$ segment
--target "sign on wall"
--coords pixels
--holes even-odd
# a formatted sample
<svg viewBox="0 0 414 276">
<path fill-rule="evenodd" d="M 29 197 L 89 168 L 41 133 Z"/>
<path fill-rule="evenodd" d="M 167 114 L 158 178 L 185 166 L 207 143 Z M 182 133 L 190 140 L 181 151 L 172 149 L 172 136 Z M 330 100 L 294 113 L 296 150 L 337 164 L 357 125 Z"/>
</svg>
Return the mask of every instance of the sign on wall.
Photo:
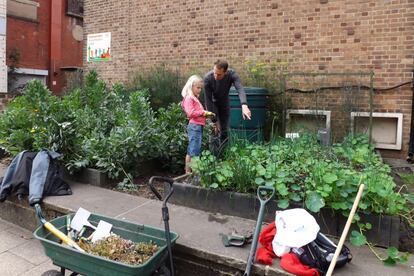
<svg viewBox="0 0 414 276">
<path fill-rule="evenodd" d="M 111 60 L 111 35 L 110 31 L 105 33 L 101 33 L 91 34 L 87 35 L 87 62 L 94 61 L 98 61 Z"/>
</svg>

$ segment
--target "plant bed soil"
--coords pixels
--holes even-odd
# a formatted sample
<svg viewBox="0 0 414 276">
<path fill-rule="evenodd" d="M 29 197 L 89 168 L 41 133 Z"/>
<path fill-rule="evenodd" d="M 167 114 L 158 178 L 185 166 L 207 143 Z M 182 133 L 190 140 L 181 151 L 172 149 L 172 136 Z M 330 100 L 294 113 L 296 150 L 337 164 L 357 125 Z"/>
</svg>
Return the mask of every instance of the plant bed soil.
<svg viewBox="0 0 414 276">
<path fill-rule="evenodd" d="M 128 190 L 124 189 L 124 190 L 117 189 L 115 184 L 111 186 L 115 187 L 115 188 L 111 188 L 114 190 L 127 193 L 129 194 L 138 196 L 150 199 L 157 199 L 157 198 L 154 194 L 149 187 L 148 182 L 149 184 L 149 179 L 153 176 L 160 176 L 169 177 L 173 178 L 177 176 L 176 174 L 173 174 L 169 172 L 162 171 L 158 171 L 151 174 L 142 175 L 134 178 L 133 182 L 136 186 L 136 190 Z M 153 185 L 162 196 L 164 192 L 164 183 L 158 182 L 157 181 L 153 183 Z"/>
</svg>

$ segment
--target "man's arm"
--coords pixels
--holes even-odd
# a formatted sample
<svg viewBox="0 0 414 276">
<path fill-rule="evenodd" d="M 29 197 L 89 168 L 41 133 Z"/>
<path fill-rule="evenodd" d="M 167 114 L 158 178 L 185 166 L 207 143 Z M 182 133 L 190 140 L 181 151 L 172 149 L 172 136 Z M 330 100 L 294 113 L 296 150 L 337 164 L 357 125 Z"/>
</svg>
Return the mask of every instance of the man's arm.
<svg viewBox="0 0 414 276">
<path fill-rule="evenodd" d="M 240 102 L 242 109 L 242 113 L 243 119 L 251 119 L 251 112 L 249 108 L 248 109 L 246 94 L 244 88 L 241 83 L 241 80 L 239 76 L 236 72 L 233 71 L 232 77 L 234 86 L 238 92 L 238 97 L 239 95 Z"/>
</svg>

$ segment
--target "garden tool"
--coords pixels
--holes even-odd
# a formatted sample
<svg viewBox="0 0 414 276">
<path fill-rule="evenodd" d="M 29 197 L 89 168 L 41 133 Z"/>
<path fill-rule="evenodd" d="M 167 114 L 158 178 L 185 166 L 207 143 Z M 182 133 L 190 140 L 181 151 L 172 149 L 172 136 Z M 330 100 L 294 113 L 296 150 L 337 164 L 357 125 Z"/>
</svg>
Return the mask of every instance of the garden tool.
<svg viewBox="0 0 414 276">
<path fill-rule="evenodd" d="M 263 217 L 264 216 L 265 206 L 270 199 L 274 196 L 275 191 L 274 187 L 263 186 L 259 186 L 257 190 L 257 196 L 260 202 L 260 207 L 258 217 L 256 224 L 254 236 L 253 236 L 251 249 L 249 255 L 247 262 L 247 265 L 244 273 L 243 276 L 250 276 L 252 266 L 255 258 L 258 240 L 261 229 Z"/>
<path fill-rule="evenodd" d="M 347 235 L 354 216 L 360 200 L 361 199 L 364 188 L 364 184 L 361 184 L 350 212 L 350 214 L 348 218 L 341 236 L 330 265 L 326 274 L 326 276 L 331 276 L 336 264 L 338 257 L 341 252 L 343 245 Z"/>
<path fill-rule="evenodd" d="M 66 231 L 68 237 L 71 238 L 71 229 L 70 225 L 71 221 L 71 218 L 68 214 L 66 217 L 66 229 L 67 233 Z"/>
<path fill-rule="evenodd" d="M 98 240 L 105 238 L 111 235 L 112 224 L 109 223 L 102 220 L 100 220 L 96 229 L 92 236 L 92 241 L 93 243 Z"/>
<path fill-rule="evenodd" d="M 109 236 L 110 235 L 110 231 L 113 225 L 104 221 L 100 220 L 97 227 L 96 227 L 89 222 L 88 219 L 91 214 L 90 212 L 85 209 L 81 207 L 80 207 L 73 217 L 70 225 L 72 229 L 73 229 L 78 233 L 80 233 L 85 226 L 91 228 L 95 230 L 88 239 L 92 239 L 92 243 L 98 240 Z M 82 235 L 78 235 L 79 239 Z"/>
<path fill-rule="evenodd" d="M 82 252 L 85 252 L 79 245 L 62 232 L 49 222 L 47 222 L 42 213 L 41 208 L 39 204 L 34 205 L 37 217 L 42 225 L 50 232 L 58 238 L 64 243 L 75 249 L 76 249 Z"/>
<path fill-rule="evenodd" d="M 204 113 L 205 117 L 211 117 L 209 118 L 214 117 L 216 116 L 215 113 L 209 111 L 205 111 Z"/>
<path fill-rule="evenodd" d="M 252 235 L 247 236 L 239 235 L 235 233 L 231 233 L 233 234 L 224 235 L 226 234 L 220 234 L 223 243 L 225 247 L 234 246 L 238 247 L 242 247 L 247 244 L 252 242 Z"/>
<path fill-rule="evenodd" d="M 96 230 L 96 227 L 91 224 L 88 220 L 88 219 L 91 214 L 90 212 L 85 209 L 81 207 L 80 207 L 73 217 L 70 225 L 72 229 L 76 230 L 78 233 L 84 227 L 82 226 L 87 226 L 95 230 Z"/>
<path fill-rule="evenodd" d="M 168 254 L 170 266 L 170 276 L 174 276 L 174 270 L 172 252 L 171 245 L 171 241 L 169 225 L 169 213 L 167 205 L 167 202 L 173 193 L 174 189 L 173 188 L 174 179 L 168 177 L 154 176 L 150 178 L 149 182 L 149 186 L 151 190 L 154 194 L 159 200 L 163 201 L 162 208 L 162 216 L 164 223 L 165 231 L 165 235 L 167 244 Z M 168 194 L 164 193 L 164 198 L 160 195 L 156 188 L 152 185 L 155 180 L 159 181 L 163 181 L 169 184 Z"/>
</svg>

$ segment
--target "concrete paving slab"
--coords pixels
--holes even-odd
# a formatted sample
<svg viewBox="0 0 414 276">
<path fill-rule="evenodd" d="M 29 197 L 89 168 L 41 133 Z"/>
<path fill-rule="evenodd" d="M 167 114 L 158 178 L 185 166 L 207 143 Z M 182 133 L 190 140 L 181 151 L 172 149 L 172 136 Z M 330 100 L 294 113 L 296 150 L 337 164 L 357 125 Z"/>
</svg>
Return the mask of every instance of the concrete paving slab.
<svg viewBox="0 0 414 276">
<path fill-rule="evenodd" d="M 7 231 L 1 231 L 0 234 L 0 253 L 1 253 L 16 247 L 26 242 L 28 240 L 23 239 L 18 235 L 11 233 Z"/>
<path fill-rule="evenodd" d="M 43 247 L 39 241 L 34 238 L 33 239 L 26 242 L 16 247 L 9 250 L 9 252 L 10 252 L 22 258 L 35 265 L 40 265 L 50 259 L 45 255 Z"/>
<path fill-rule="evenodd" d="M 0 231 L 2 231 L 6 230 L 14 225 L 0 218 Z"/>
<path fill-rule="evenodd" d="M 9 252 L 5 252 L 1 254 L 0 255 L 0 263 L 1 275 L 14 276 L 20 275 L 28 271 L 33 268 L 34 268 L 34 265 L 24 259 L 17 256 Z"/>
<path fill-rule="evenodd" d="M 115 216 L 119 214 L 124 213 L 141 205 L 148 201 L 148 199 L 134 196 L 86 184 L 74 182 L 69 182 L 73 195 L 71 196 L 54 196 L 48 197 L 44 200 L 49 204 L 76 211 L 80 206 L 92 212 L 103 214 L 110 216 Z"/>
<path fill-rule="evenodd" d="M 360 248 L 349 246 L 353 256 L 353 260 L 348 264 L 344 267 L 336 270 L 334 275 L 343 276 L 353 275 L 376 276 L 410 276 L 414 275 L 414 259 L 411 255 L 407 264 L 401 264 L 394 266 L 387 266 L 382 264 L 382 262 L 377 259 L 372 252 L 365 247 Z M 376 248 L 375 250 L 381 253 L 385 256 L 385 249 Z"/>
<path fill-rule="evenodd" d="M 19 274 L 19 276 L 40 276 L 47 271 L 54 270 L 60 271 L 60 268 L 54 265 L 50 259 L 30 269 L 22 274 Z"/>
<path fill-rule="evenodd" d="M 33 233 L 32 232 L 28 230 L 13 224 L 4 231 L 6 231 L 13 234 L 18 236 L 22 239 L 29 241 L 34 239 Z"/>
</svg>

